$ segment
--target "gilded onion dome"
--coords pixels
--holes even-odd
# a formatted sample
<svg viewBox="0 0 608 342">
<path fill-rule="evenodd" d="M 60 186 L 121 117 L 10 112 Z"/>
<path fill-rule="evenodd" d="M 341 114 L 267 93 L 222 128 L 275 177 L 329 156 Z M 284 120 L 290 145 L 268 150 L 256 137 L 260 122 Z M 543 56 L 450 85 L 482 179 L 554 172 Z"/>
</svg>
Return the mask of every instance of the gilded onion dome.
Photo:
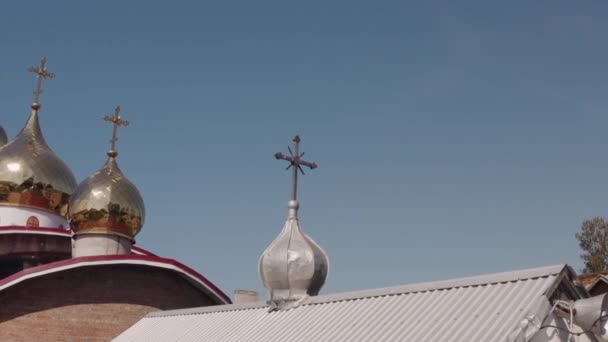
<svg viewBox="0 0 608 342">
<path fill-rule="evenodd" d="M 39 104 L 35 103 L 32 107 L 32 112 L 26 124 L 16 138 L 0 148 L 0 205 L 32 207 L 37 209 L 41 209 L 65 216 L 70 195 L 76 187 L 76 181 L 70 169 L 48 146 L 43 136 L 39 123 L 38 114 Z"/>
<path fill-rule="evenodd" d="M 101 169 L 80 183 L 72 196 L 69 208 L 69 222 L 75 234 L 96 233 L 101 233 L 117 235 L 133 239 L 140 230 L 144 223 L 145 209 L 143 200 L 138 190 L 123 174 L 118 166 L 115 158 L 110 156 Z"/>
<path fill-rule="evenodd" d="M 0 126 L 0 146 L 2 146 L 6 144 L 8 140 L 7 137 L 6 133 L 2 126 Z"/>
<path fill-rule="evenodd" d="M 112 140 L 112 148 L 108 153 L 108 159 L 101 169 L 80 183 L 72 196 L 70 203 L 68 220 L 75 235 L 84 234 L 107 234 L 121 236 L 133 240 L 144 224 L 145 208 L 143 200 L 137 188 L 122 173 L 116 161 L 117 152 L 115 151 L 116 129 L 118 125 L 125 125 L 129 122 L 120 120 L 119 107 L 117 107 L 115 117 L 105 117 L 114 124 L 114 136 Z"/>
</svg>

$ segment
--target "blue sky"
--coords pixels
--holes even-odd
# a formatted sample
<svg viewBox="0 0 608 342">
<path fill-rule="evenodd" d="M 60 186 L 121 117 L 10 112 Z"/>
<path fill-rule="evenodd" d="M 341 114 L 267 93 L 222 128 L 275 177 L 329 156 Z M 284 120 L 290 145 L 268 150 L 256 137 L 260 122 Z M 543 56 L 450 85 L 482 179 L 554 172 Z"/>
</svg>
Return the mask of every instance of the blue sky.
<svg viewBox="0 0 608 342">
<path fill-rule="evenodd" d="M 263 291 L 257 272 L 258 257 L 284 225 L 291 176 L 272 155 L 285 150 L 294 134 L 300 134 L 306 157 L 320 165 L 300 180 L 301 227 L 327 251 L 332 265 L 324 293 L 448 278 L 561 263 L 581 267 L 575 233 L 584 219 L 608 213 L 608 168 L 606 132 L 608 127 L 608 48 L 604 42 L 608 29 L 608 2 L 516 1 L 505 3 L 474 2 L 338 1 L 289 1 L 155 2 L 151 1 L 53 2 L 21 1 L 3 5 L 0 17 L 0 123 L 12 138 L 27 120 L 35 79 L 24 70 L 46 54 L 49 68 L 59 76 L 46 83 L 40 122 L 50 145 L 81 180 L 102 166 L 112 129 L 100 119 L 119 103 L 130 126 L 119 130 L 119 164 L 126 175 L 138 186 L 146 202 L 147 220 L 137 244 L 195 268 L 230 294 L 236 287 Z"/>
</svg>

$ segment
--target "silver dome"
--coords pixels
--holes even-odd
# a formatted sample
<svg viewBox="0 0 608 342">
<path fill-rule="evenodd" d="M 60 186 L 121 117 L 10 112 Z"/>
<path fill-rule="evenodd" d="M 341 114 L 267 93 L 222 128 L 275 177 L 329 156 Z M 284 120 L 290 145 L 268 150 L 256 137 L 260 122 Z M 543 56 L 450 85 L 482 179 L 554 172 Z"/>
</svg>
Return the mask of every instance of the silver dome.
<svg viewBox="0 0 608 342">
<path fill-rule="evenodd" d="M 329 267 L 328 257 L 321 247 L 301 230 L 297 216 L 299 205 L 296 200 L 290 200 L 289 205 L 289 215 L 284 227 L 277 237 L 263 253 L 259 261 L 259 270 L 264 286 L 268 289 L 271 303 L 275 308 L 286 309 L 297 306 L 309 296 L 317 295 L 325 282 Z"/>
</svg>

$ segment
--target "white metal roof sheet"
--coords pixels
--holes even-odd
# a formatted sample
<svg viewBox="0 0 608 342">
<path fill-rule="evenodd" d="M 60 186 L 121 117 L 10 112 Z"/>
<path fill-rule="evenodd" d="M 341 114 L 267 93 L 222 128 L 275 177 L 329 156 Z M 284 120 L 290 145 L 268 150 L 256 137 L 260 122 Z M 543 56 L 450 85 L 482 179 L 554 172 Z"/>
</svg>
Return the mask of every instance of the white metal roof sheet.
<svg viewBox="0 0 608 342">
<path fill-rule="evenodd" d="M 371 341 L 504 341 L 526 314 L 533 310 L 534 303 L 554 285 L 565 265 L 451 280 L 348 293 L 311 297 L 307 303 L 295 309 L 269 312 L 268 306 L 262 303 L 227 305 L 153 313 L 148 315 L 115 339 L 115 341 L 161 341 L 266 342 L 281 341 L 302 342 L 319 341 L 344 342 Z"/>
</svg>

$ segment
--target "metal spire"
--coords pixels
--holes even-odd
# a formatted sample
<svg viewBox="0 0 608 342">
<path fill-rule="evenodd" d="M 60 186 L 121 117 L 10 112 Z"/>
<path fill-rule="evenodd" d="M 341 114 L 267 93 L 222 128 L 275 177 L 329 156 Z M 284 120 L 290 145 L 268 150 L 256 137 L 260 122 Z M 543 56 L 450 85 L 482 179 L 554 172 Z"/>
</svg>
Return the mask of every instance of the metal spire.
<svg viewBox="0 0 608 342">
<path fill-rule="evenodd" d="M 286 156 L 281 153 L 275 153 L 275 159 L 286 160 L 290 163 L 287 169 L 293 167 L 293 186 L 291 199 L 288 203 L 289 212 L 287 220 L 282 230 L 277 237 L 262 254 L 259 261 L 259 272 L 263 283 L 269 292 L 270 310 L 281 309 L 288 309 L 296 307 L 309 297 L 317 295 L 322 287 L 327 277 L 329 266 L 328 257 L 321 247 L 302 231 L 299 225 L 297 214 L 299 207 L 297 199 L 297 182 L 298 172 L 304 173 L 302 165 L 313 169 L 317 167 L 316 163 L 302 160 L 304 153 L 300 154 L 299 149 L 300 138 L 296 135 L 293 140 L 295 149 L 288 148 L 290 155 Z"/>
<path fill-rule="evenodd" d="M 0 146 L 1 146 L 5 145 L 8 141 L 8 139 L 5 131 L 1 125 L 0 127 Z"/>
<path fill-rule="evenodd" d="M 113 158 L 117 156 L 116 145 L 117 140 L 118 142 L 117 133 L 117 128 L 120 126 L 128 126 L 130 121 L 122 120 L 121 121 L 121 117 L 120 113 L 121 109 L 119 105 L 115 108 L 115 112 L 113 116 L 107 115 L 103 117 L 104 120 L 113 124 L 113 133 L 111 141 L 110 139 L 111 145 L 111 149 L 107 152 L 108 156 Z"/>
<path fill-rule="evenodd" d="M 33 93 L 35 96 L 34 101 L 32 104 L 32 109 L 37 110 L 40 108 L 40 102 L 39 104 L 40 96 L 43 92 L 42 87 L 44 77 L 45 78 L 54 78 L 56 75 L 53 73 L 48 71 L 46 67 L 46 57 L 43 57 L 40 64 L 41 65 L 37 67 L 31 66 L 26 70 L 35 74 L 36 74 L 37 82 L 37 86 Z"/>
<path fill-rule="evenodd" d="M 285 160 L 291 162 L 287 169 L 293 167 L 292 190 L 291 200 L 296 201 L 297 199 L 297 193 L 298 171 L 300 171 L 303 175 L 305 174 L 301 166 L 303 165 L 310 168 L 311 170 L 317 168 L 317 164 L 313 162 L 309 162 L 300 158 L 306 153 L 302 152 L 300 155 L 299 150 L 300 137 L 297 135 L 293 138 L 294 146 L 294 151 L 289 146 L 288 149 L 291 154 L 287 156 L 279 152 L 274 155 L 277 160 Z"/>
</svg>

